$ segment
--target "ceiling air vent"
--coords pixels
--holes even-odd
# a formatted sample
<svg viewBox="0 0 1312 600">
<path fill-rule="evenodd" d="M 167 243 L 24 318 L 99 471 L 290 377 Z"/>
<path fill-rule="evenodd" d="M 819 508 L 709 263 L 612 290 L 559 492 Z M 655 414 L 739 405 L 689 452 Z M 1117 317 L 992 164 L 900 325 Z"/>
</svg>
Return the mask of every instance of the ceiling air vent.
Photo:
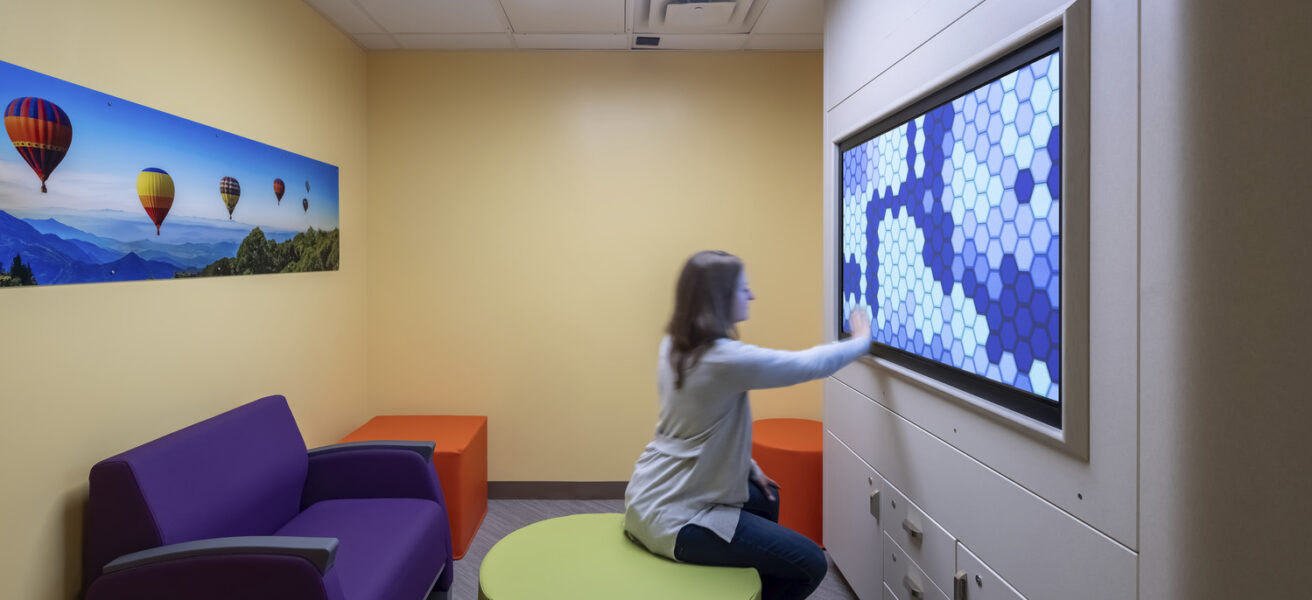
<svg viewBox="0 0 1312 600">
<path fill-rule="evenodd" d="M 664 23 L 666 27 L 682 29 L 691 29 L 717 27 L 723 27 L 731 22 L 737 3 L 732 1 L 717 1 L 713 2 L 670 2 L 665 8 Z"/>
<path fill-rule="evenodd" d="M 731 33 L 736 34 L 749 32 L 765 3 L 751 0 L 644 0 L 639 0 L 640 4 L 646 3 L 646 23 L 642 23 L 642 12 L 634 24 L 637 31 L 645 33 Z"/>
<path fill-rule="evenodd" d="M 659 45 L 660 38 L 653 36 L 637 36 L 634 43 L 635 47 L 646 48 L 653 48 Z"/>
</svg>

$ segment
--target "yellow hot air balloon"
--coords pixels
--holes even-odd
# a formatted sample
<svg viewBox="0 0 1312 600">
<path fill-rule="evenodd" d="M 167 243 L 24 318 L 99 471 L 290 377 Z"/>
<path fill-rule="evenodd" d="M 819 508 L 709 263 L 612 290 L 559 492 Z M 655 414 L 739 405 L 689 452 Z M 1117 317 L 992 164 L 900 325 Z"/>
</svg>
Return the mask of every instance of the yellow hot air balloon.
<svg viewBox="0 0 1312 600">
<path fill-rule="evenodd" d="M 223 177 L 220 182 L 220 194 L 227 209 L 231 221 L 233 212 L 239 200 L 241 191 L 239 183 L 234 177 Z"/>
<path fill-rule="evenodd" d="M 161 169 L 152 167 L 145 169 L 139 174 L 137 182 L 137 190 L 143 207 L 157 228 L 157 237 L 160 233 L 160 228 L 173 203 L 175 191 L 173 181 L 168 173 Z"/>
</svg>

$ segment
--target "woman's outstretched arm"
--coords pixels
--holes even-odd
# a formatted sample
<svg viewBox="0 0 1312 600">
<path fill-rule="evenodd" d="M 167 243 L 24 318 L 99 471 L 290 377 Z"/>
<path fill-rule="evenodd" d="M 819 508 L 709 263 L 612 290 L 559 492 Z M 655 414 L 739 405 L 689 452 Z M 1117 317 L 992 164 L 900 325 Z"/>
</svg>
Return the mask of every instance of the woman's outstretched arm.
<svg viewBox="0 0 1312 600">
<path fill-rule="evenodd" d="M 868 321 L 864 310 L 858 309 L 851 316 L 853 335 L 845 341 L 824 344 L 800 351 L 787 351 L 764 348 L 736 341 L 728 341 L 711 356 L 704 358 L 718 367 L 724 382 L 735 388 L 745 390 L 784 387 L 828 376 L 867 352 L 870 344 Z"/>
</svg>

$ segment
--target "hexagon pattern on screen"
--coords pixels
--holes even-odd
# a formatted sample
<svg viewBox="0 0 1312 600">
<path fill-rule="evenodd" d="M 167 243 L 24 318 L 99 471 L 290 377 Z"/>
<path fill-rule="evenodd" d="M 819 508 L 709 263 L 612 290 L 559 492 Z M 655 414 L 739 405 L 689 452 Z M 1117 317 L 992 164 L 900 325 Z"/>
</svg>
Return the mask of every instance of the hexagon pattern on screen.
<svg viewBox="0 0 1312 600">
<path fill-rule="evenodd" d="M 1060 209 L 1060 53 L 1054 51 L 843 153 L 843 316 L 859 305 L 870 313 L 873 340 L 1058 402 L 1061 382 Z"/>
</svg>

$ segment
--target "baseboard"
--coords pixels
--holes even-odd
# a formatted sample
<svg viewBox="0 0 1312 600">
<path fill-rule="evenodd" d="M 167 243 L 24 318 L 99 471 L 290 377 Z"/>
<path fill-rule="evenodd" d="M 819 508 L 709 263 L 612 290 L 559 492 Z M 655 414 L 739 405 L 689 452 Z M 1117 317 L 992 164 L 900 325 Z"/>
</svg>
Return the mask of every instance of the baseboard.
<svg viewBox="0 0 1312 600">
<path fill-rule="evenodd" d="M 605 499 L 623 499 L 627 481 L 578 482 L 545 481 L 488 481 L 488 499 L 557 499 L 580 500 Z"/>
</svg>

